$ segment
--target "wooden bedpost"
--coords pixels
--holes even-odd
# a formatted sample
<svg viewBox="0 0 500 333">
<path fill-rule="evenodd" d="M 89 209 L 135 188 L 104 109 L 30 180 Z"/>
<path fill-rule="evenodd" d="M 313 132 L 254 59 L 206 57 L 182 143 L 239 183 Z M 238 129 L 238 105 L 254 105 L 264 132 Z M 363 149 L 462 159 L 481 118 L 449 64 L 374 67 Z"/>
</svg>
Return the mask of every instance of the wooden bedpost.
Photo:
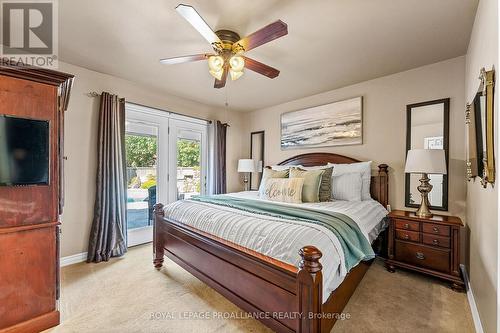
<svg viewBox="0 0 500 333">
<path fill-rule="evenodd" d="M 388 165 L 386 164 L 381 164 L 377 167 L 379 168 L 378 176 L 379 180 L 378 184 L 378 201 L 385 207 L 387 207 L 389 198 L 388 197 Z"/>
<path fill-rule="evenodd" d="M 299 308 L 299 312 L 301 312 L 301 316 L 300 333 L 319 333 L 321 329 L 322 301 L 322 266 L 319 260 L 323 255 L 315 246 L 305 246 L 298 251 L 302 259 L 299 264 L 299 269 L 297 277 L 298 286 Z"/>
<path fill-rule="evenodd" d="M 154 224 L 153 229 L 154 227 L 153 234 L 153 261 L 154 267 L 158 270 L 160 270 L 163 264 L 164 258 L 164 249 L 163 234 L 165 234 L 161 232 L 161 224 L 164 217 L 164 205 L 160 203 L 154 204 Z"/>
</svg>

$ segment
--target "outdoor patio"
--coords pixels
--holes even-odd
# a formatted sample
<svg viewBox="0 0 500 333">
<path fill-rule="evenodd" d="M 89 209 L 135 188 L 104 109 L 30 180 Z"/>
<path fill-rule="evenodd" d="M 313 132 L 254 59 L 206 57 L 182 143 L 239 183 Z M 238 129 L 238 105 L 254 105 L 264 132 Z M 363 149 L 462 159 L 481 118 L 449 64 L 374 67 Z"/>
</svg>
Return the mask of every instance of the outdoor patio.
<svg viewBox="0 0 500 333">
<path fill-rule="evenodd" d="M 148 222 L 148 199 L 149 197 L 147 189 L 142 189 L 128 189 L 127 194 L 127 225 L 128 229 L 133 229 L 147 226 L 152 224 L 152 220 Z"/>
</svg>

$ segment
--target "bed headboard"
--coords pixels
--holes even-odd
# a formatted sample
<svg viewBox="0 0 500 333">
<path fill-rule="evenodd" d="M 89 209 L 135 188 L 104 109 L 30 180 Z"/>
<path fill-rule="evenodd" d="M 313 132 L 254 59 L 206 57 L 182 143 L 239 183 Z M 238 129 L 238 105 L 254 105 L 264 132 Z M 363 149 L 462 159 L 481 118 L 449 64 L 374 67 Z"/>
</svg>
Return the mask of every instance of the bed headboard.
<svg viewBox="0 0 500 333">
<path fill-rule="evenodd" d="M 346 156 L 330 153 L 309 153 L 295 156 L 277 164 L 280 165 L 294 165 L 311 166 L 324 165 L 328 163 L 345 164 L 359 162 L 361 161 Z M 387 207 L 389 195 L 388 194 L 388 164 L 380 164 L 378 167 L 378 172 L 375 176 L 372 172 L 371 183 L 371 188 L 370 190 L 372 198 L 378 201 L 385 207 Z"/>
</svg>

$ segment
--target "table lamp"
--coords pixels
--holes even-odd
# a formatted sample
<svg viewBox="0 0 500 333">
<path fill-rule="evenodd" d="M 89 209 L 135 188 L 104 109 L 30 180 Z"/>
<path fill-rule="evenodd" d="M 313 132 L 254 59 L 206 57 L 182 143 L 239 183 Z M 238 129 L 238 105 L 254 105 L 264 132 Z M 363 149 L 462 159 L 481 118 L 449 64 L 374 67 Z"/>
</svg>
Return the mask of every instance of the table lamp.
<svg viewBox="0 0 500 333">
<path fill-rule="evenodd" d="M 244 177 L 245 191 L 248 191 L 249 186 L 248 182 L 249 182 L 248 178 L 248 174 L 256 171 L 255 163 L 254 160 L 250 159 L 240 159 L 238 162 L 238 172 L 243 173 L 244 173 Z"/>
<path fill-rule="evenodd" d="M 431 192 L 433 186 L 429 182 L 428 174 L 446 174 L 447 172 L 445 155 L 445 151 L 441 149 L 413 149 L 408 151 L 405 168 L 405 173 L 418 173 L 422 174 L 422 178 L 419 180 L 421 184 L 417 188 L 422 197 L 420 206 L 415 214 L 419 217 L 429 218 L 433 216 L 429 209 L 428 193 Z"/>
</svg>

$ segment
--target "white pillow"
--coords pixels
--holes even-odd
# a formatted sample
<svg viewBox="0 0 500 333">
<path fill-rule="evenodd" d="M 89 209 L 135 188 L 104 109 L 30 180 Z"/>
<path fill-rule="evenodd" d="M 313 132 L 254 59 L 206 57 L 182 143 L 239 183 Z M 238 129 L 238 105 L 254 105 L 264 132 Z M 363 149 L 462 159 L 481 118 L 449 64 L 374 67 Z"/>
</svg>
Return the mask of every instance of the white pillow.
<svg viewBox="0 0 500 333">
<path fill-rule="evenodd" d="M 371 198 L 370 192 L 371 174 L 371 168 L 372 160 L 367 162 L 362 162 L 346 164 L 338 164 L 328 163 L 328 166 L 333 166 L 333 177 L 338 176 L 347 173 L 360 173 L 362 180 L 362 185 L 361 194 L 362 200 L 370 200 Z"/>
<path fill-rule="evenodd" d="M 322 170 L 327 169 L 333 166 L 326 164 L 326 165 L 314 166 L 309 167 L 301 166 L 297 166 L 304 170 L 308 171 L 311 170 Z"/>
<path fill-rule="evenodd" d="M 362 187 L 363 183 L 361 173 L 357 172 L 352 173 L 344 173 L 340 175 L 332 177 L 332 195 L 333 199 L 337 200 L 356 201 L 362 201 Z"/>
<path fill-rule="evenodd" d="M 278 165 L 275 165 L 271 166 L 271 169 L 277 171 L 281 171 L 290 169 L 292 167 L 303 167 L 300 165 L 283 165 L 285 166 Z"/>
</svg>

